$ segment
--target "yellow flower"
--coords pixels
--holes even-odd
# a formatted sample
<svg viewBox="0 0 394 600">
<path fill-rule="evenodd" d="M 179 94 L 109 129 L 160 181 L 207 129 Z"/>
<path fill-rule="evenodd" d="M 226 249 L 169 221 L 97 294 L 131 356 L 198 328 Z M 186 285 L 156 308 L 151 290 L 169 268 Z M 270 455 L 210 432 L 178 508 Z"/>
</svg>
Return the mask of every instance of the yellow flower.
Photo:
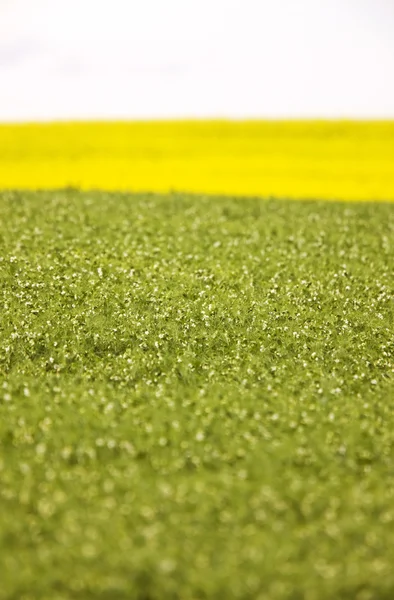
<svg viewBox="0 0 394 600">
<path fill-rule="evenodd" d="M 252 122 L 201 121 L 189 122 L 72 123 L 54 124 L 0 125 L 0 188 L 60 188 L 69 186 L 92 189 L 164 192 L 173 191 L 231 195 L 356 200 L 394 200 L 394 122 Z"/>
</svg>

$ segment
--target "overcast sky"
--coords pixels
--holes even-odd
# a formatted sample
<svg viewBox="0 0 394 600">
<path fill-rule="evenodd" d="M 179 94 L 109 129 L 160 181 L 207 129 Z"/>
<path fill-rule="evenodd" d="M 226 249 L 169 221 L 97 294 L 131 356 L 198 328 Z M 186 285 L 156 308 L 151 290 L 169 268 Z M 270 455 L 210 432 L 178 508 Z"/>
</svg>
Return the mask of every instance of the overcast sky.
<svg viewBox="0 0 394 600">
<path fill-rule="evenodd" d="M 197 117 L 259 117 L 263 118 L 330 117 L 394 117 L 394 0 L 0 0 L 0 121 L 49 119 Z"/>
</svg>

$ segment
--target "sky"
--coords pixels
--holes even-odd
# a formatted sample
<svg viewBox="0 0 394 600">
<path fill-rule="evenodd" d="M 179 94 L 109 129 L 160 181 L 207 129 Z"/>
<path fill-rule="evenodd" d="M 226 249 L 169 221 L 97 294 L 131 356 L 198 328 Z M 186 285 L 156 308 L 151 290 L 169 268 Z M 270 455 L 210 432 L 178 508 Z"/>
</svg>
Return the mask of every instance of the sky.
<svg viewBox="0 0 394 600">
<path fill-rule="evenodd" d="M 394 118 L 394 0 L 0 0 L 0 121 L 18 121 L 84 119 L 239 118 Z"/>
</svg>

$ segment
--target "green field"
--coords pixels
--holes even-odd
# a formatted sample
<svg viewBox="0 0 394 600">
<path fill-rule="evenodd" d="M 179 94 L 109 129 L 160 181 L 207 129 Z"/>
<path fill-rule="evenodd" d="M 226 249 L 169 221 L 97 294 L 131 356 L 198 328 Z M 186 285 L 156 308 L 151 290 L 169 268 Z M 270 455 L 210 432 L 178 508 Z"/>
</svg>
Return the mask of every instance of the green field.
<svg viewBox="0 0 394 600">
<path fill-rule="evenodd" d="M 394 596 L 394 251 L 394 204 L 301 202 L 273 200 L 122 194 L 72 191 L 0 192 L 0 329 L 0 600 L 392 600 Z"/>
</svg>

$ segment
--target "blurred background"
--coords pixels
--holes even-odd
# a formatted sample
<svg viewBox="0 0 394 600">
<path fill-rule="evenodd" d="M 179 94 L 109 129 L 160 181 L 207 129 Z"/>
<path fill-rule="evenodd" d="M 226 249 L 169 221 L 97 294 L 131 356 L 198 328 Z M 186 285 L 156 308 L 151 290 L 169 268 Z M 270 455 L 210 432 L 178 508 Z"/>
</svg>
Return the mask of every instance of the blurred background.
<svg viewBox="0 0 394 600">
<path fill-rule="evenodd" d="M 394 0 L 39 0 L 0 0 L 0 122 L 69 119 L 215 118 L 394 118 Z"/>
</svg>

